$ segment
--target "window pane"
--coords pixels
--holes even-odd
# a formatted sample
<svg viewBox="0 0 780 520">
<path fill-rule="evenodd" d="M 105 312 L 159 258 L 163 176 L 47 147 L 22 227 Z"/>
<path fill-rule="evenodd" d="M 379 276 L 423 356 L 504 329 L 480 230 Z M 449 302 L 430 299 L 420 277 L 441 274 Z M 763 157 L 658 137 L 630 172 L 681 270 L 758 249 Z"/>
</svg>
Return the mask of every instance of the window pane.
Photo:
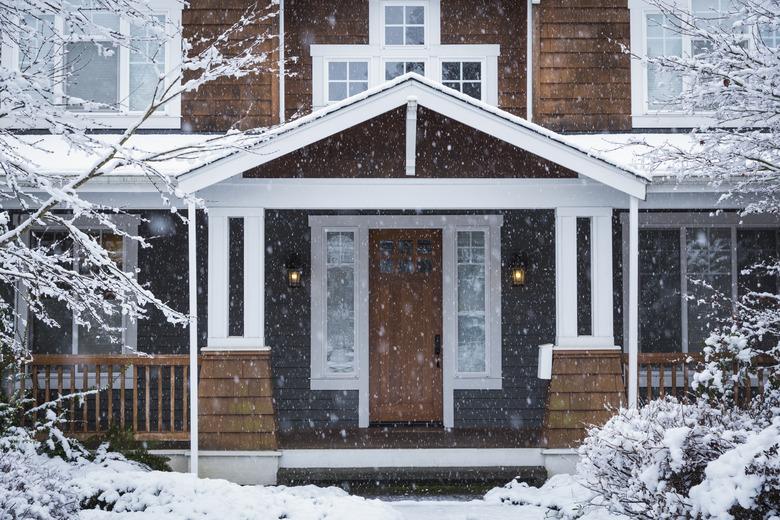
<svg viewBox="0 0 780 520">
<path fill-rule="evenodd" d="M 754 269 L 755 265 L 764 264 L 770 265 L 774 262 L 777 262 L 780 255 L 777 230 L 773 229 L 737 229 L 737 266 L 739 295 L 743 295 L 749 292 L 767 292 L 775 294 L 779 293 L 778 286 L 778 277 L 770 274 L 762 268 Z"/>
<path fill-rule="evenodd" d="M 682 77 L 679 73 L 667 70 L 656 64 L 649 64 L 647 68 L 647 83 L 648 109 L 655 110 L 674 110 L 679 109 L 679 96 L 682 91 Z M 647 55 L 651 57 L 668 56 L 682 56 L 682 39 L 680 34 L 676 32 L 670 21 L 663 14 L 648 14 L 646 20 L 647 24 Z"/>
<path fill-rule="evenodd" d="M 639 244 L 639 344 L 641 352 L 678 352 L 682 350 L 681 333 L 681 310 L 680 235 L 679 228 L 669 230 L 641 230 Z"/>
<path fill-rule="evenodd" d="M 406 27 L 406 38 L 405 45 L 424 45 L 424 27 Z"/>
<path fill-rule="evenodd" d="M 329 82 L 329 90 L 328 99 L 331 101 L 337 101 L 345 99 L 347 96 L 347 82 Z"/>
<path fill-rule="evenodd" d="M 73 325 L 72 314 L 64 302 L 59 301 L 55 296 L 51 298 L 42 298 L 42 303 L 50 318 L 56 322 L 58 327 L 47 325 L 32 312 L 30 318 L 30 338 L 33 352 L 45 354 L 72 354 L 73 337 L 72 333 Z M 49 232 L 32 232 L 30 243 L 32 247 L 46 248 L 46 255 L 62 255 L 66 258 L 72 258 L 72 243 L 65 233 L 47 231 Z M 68 260 L 67 264 L 70 269 L 72 265 Z"/>
<path fill-rule="evenodd" d="M 165 51 L 165 45 L 154 37 L 146 27 L 131 26 L 132 45 L 129 54 L 129 109 L 135 111 L 145 110 L 152 100 L 155 89 L 159 79 L 166 72 Z M 164 17 L 160 16 L 159 21 L 164 23 Z"/>
<path fill-rule="evenodd" d="M 406 23 L 413 25 L 424 25 L 424 7 L 420 6 L 406 6 Z"/>
<path fill-rule="evenodd" d="M 442 81 L 456 81 L 461 79 L 460 72 L 460 63 L 456 62 L 446 62 L 442 64 Z"/>
<path fill-rule="evenodd" d="M 403 45 L 404 27 L 386 27 L 385 32 L 385 45 Z"/>
<path fill-rule="evenodd" d="M 368 62 L 349 62 L 349 81 L 368 81 Z"/>
<path fill-rule="evenodd" d="M 425 62 L 406 62 L 406 73 L 413 72 L 425 76 Z"/>
<path fill-rule="evenodd" d="M 458 372 L 484 372 L 486 368 L 486 315 L 485 300 L 486 296 L 485 277 L 485 248 L 484 231 L 462 231 L 457 233 L 458 264 L 457 268 L 458 306 Z"/>
<path fill-rule="evenodd" d="M 354 371 L 355 331 L 355 300 L 354 233 L 352 232 L 328 232 L 326 237 L 327 251 L 327 273 L 326 320 L 327 340 L 326 357 L 327 371 L 331 373 L 348 373 Z"/>
<path fill-rule="evenodd" d="M 385 23 L 390 24 L 401 25 L 404 21 L 404 17 L 403 6 L 385 6 Z"/>
<path fill-rule="evenodd" d="M 391 80 L 395 78 L 404 74 L 404 62 L 387 62 L 385 65 L 385 80 Z"/>
<path fill-rule="evenodd" d="M 349 95 L 352 96 L 358 94 L 367 90 L 368 86 L 368 82 L 353 82 L 349 84 Z"/>
<path fill-rule="evenodd" d="M 688 352 L 699 352 L 703 348 L 705 339 L 709 336 L 709 332 L 718 327 L 722 319 L 727 317 L 731 311 L 731 305 L 728 300 L 731 296 L 731 228 L 688 228 L 686 232 L 687 280 L 688 303 L 687 307 L 688 335 Z"/>
<path fill-rule="evenodd" d="M 481 62 L 463 62 L 463 79 L 467 81 L 473 81 L 481 79 Z"/>
<path fill-rule="evenodd" d="M 119 49 L 111 45 L 89 42 L 77 42 L 67 44 L 66 61 L 67 76 L 65 89 L 72 107 L 104 111 L 116 109 L 118 100 L 119 62 Z M 83 106 L 80 101 L 73 98 L 101 104 L 100 106 L 88 107 Z"/>
<path fill-rule="evenodd" d="M 471 83 L 463 82 L 462 92 L 476 99 L 481 99 L 481 83 Z"/>
<path fill-rule="evenodd" d="M 329 80 L 347 80 L 347 62 L 330 62 L 328 65 L 328 70 Z"/>
</svg>

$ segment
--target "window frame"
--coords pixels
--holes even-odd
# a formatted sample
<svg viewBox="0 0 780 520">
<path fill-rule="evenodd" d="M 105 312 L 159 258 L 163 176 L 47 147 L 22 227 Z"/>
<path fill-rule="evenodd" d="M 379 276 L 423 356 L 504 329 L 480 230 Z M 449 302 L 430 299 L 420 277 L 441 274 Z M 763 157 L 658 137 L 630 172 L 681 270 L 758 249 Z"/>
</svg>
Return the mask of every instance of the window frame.
<svg viewBox="0 0 780 520">
<path fill-rule="evenodd" d="M 29 313 L 24 285 L 19 283 L 16 288 L 16 330 L 23 330 L 28 339 L 32 344 L 32 329 L 25 330 L 26 325 L 32 322 Z M 137 339 L 137 323 L 130 319 L 126 315 L 122 315 L 122 342 L 120 355 L 126 355 L 131 353 L 138 352 Z M 125 236 L 123 240 L 123 271 L 134 273 L 138 265 L 138 242 Z M 131 236 L 137 236 L 141 219 L 139 215 L 124 214 L 111 216 L 111 220 L 119 230 Z M 53 232 L 66 231 L 65 226 L 48 226 L 34 225 L 24 233 L 23 239 L 25 243 L 29 244 L 32 232 L 49 231 Z M 111 231 L 110 227 L 83 219 L 76 222 L 78 228 L 87 231 Z M 78 350 L 79 344 L 78 326 L 74 320 L 72 326 L 72 332 L 71 351 L 67 355 L 80 355 Z M 21 217 L 18 216 L 14 219 L 18 222 Z"/>
<path fill-rule="evenodd" d="M 680 291 L 681 302 L 680 323 L 681 339 L 680 352 L 689 353 L 688 306 L 687 242 L 687 229 L 712 228 L 730 229 L 731 271 L 731 298 L 735 303 L 739 289 L 738 256 L 738 230 L 751 229 L 780 229 L 780 218 L 769 215 L 748 215 L 741 217 L 735 213 L 726 213 L 713 216 L 707 213 L 640 213 L 639 220 L 640 233 L 644 230 L 678 230 L 680 242 Z M 629 266 L 625 260 L 622 269 L 623 291 L 623 329 L 624 339 L 628 337 L 628 286 Z M 628 215 L 624 211 L 620 217 L 622 235 L 622 259 L 628 258 Z M 644 352 L 639 344 L 639 353 Z"/>
<path fill-rule="evenodd" d="M 93 123 L 95 127 L 108 128 L 126 128 L 137 120 L 143 111 L 129 111 L 130 81 L 130 48 L 122 45 L 119 49 L 119 82 L 118 87 L 119 109 L 115 111 L 102 110 L 98 111 L 70 110 Z M 164 109 L 152 115 L 141 127 L 147 129 L 179 129 L 181 125 L 181 96 L 166 103 Z M 182 41 L 180 31 L 165 43 L 165 58 L 167 79 L 166 86 L 177 86 L 180 80 L 172 81 L 172 77 L 176 77 L 175 68 L 180 66 Z M 180 28 L 182 24 L 182 5 L 175 0 L 150 0 L 153 16 L 165 16 L 166 20 Z M 5 35 L 0 43 L 0 63 L 4 67 L 19 68 L 19 48 Z M 119 19 L 120 34 L 129 36 L 131 24 L 124 18 Z M 56 15 L 54 21 L 55 30 L 64 33 L 64 16 Z M 57 66 L 63 66 L 66 52 L 64 47 L 57 57 Z M 55 91 L 56 95 L 64 96 L 64 85 L 58 85 Z M 68 38 L 68 43 L 81 41 L 85 39 L 77 37 L 72 39 Z"/>
<path fill-rule="evenodd" d="M 415 48 L 425 48 L 429 46 L 431 21 L 430 14 L 430 2 L 427 0 L 383 0 L 381 3 L 379 17 L 380 15 L 381 38 L 382 48 L 398 48 L 402 49 Z M 423 32 L 424 44 L 386 44 L 386 33 L 387 25 L 385 15 L 386 11 L 386 7 L 418 7 L 423 7 L 424 11 Z M 407 26 L 405 20 L 401 26 L 405 30 Z M 406 39 L 404 30 L 404 40 Z"/>
</svg>

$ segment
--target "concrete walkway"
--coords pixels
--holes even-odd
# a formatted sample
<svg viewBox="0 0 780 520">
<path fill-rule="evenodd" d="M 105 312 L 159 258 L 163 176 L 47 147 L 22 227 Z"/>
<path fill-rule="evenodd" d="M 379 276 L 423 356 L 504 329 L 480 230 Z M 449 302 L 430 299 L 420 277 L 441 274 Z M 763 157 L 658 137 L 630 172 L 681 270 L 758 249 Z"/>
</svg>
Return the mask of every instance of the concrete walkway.
<svg viewBox="0 0 780 520">
<path fill-rule="evenodd" d="M 436 520 L 440 519 L 453 520 L 545 520 L 545 512 L 542 508 L 531 506 L 516 506 L 496 504 L 488 504 L 480 500 L 468 501 L 429 501 L 392 501 L 387 503 L 403 515 L 404 520 Z"/>
</svg>

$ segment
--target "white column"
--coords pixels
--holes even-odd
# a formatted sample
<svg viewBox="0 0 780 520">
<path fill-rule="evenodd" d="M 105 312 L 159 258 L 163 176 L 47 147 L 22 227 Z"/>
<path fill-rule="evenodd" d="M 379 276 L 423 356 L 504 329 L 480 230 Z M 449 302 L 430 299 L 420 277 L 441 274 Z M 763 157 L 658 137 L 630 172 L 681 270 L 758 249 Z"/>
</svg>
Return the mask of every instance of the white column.
<svg viewBox="0 0 780 520">
<path fill-rule="evenodd" d="M 208 326 L 209 347 L 222 347 L 226 345 L 220 343 L 228 337 L 229 264 L 229 234 L 228 215 L 218 214 L 217 210 L 210 210 L 208 217 Z"/>
<path fill-rule="evenodd" d="M 560 345 L 569 339 L 577 337 L 577 270 L 576 259 L 577 255 L 576 244 L 576 215 L 570 215 L 559 209 L 556 220 L 556 281 L 557 337 L 556 344 Z"/>
<path fill-rule="evenodd" d="M 262 208 L 258 214 L 244 217 L 244 337 L 252 340 L 256 343 L 255 347 L 265 347 L 264 332 L 264 258 L 265 252 L 264 229 L 264 213 Z"/>
<path fill-rule="evenodd" d="M 188 205 L 188 251 L 189 287 L 189 336 L 190 386 L 189 390 L 190 402 L 190 472 L 198 476 L 198 359 L 197 308 L 197 239 L 196 210 L 195 205 L 191 201 Z"/>
<path fill-rule="evenodd" d="M 628 257 L 629 275 L 628 292 L 629 296 L 628 315 L 628 350 L 629 358 L 628 365 L 628 405 L 636 408 L 638 400 L 638 294 L 639 286 L 638 245 L 639 241 L 638 204 L 639 200 L 635 197 L 630 197 L 629 224 L 629 253 Z"/>
</svg>

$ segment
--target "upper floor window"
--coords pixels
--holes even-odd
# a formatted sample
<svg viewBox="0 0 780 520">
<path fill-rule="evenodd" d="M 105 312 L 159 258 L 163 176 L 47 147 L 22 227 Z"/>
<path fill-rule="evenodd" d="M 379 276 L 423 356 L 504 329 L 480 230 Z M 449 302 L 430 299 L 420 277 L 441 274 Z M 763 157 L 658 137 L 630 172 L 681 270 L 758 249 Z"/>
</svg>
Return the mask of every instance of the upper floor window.
<svg viewBox="0 0 780 520">
<path fill-rule="evenodd" d="M 692 84 L 693 78 L 658 65 L 634 59 L 631 68 L 633 126 L 643 127 L 695 126 L 705 124 L 712 110 L 706 103 L 697 105 L 696 114 L 690 114 L 682 105 L 681 96 Z M 630 0 L 631 16 L 631 47 L 637 54 L 651 58 L 668 57 L 682 58 L 695 56 L 707 51 L 707 40 L 687 34 L 681 34 L 679 23 L 645 0 Z M 729 32 L 737 37 L 737 42 L 744 46 L 762 43 L 770 48 L 777 47 L 779 40 L 776 31 L 759 29 L 756 34 L 750 34 L 743 24 L 739 24 L 739 16 L 731 0 L 678 0 L 677 5 L 695 18 L 697 26 L 709 27 L 718 31 Z"/>
<path fill-rule="evenodd" d="M 442 75 L 441 80 L 445 86 L 459 91 L 477 99 L 482 99 L 482 63 L 479 61 L 446 61 L 442 63 Z"/>
<path fill-rule="evenodd" d="M 410 46 L 426 44 L 425 31 L 426 26 L 425 21 L 425 3 L 389 3 L 384 6 L 383 14 L 384 44 L 388 46 L 401 45 L 408 45 Z"/>
<path fill-rule="evenodd" d="M 369 44 L 344 45 L 312 44 L 310 48 L 312 59 L 312 104 L 315 109 L 356 94 L 408 73 L 415 73 L 487 103 L 498 105 L 498 58 L 501 47 L 497 44 L 441 44 L 441 0 L 369 0 Z"/>
<path fill-rule="evenodd" d="M 150 4 L 155 13 L 154 18 L 159 24 L 159 30 L 133 23 L 115 13 L 102 9 L 89 0 L 82 0 L 74 3 L 91 22 L 86 29 L 81 25 L 72 24 L 67 13 L 55 16 L 27 15 L 23 25 L 31 29 L 32 37 L 6 38 L 3 43 L 2 64 L 7 67 L 16 67 L 40 77 L 51 77 L 51 85 L 43 89 L 51 102 L 67 106 L 70 110 L 91 113 L 91 118 L 102 126 L 125 127 L 129 121 L 127 117 L 136 117 L 148 108 L 160 80 L 162 89 L 169 87 L 176 75 L 170 73 L 171 66 L 180 58 L 181 42 L 179 30 L 182 5 L 172 0 L 153 0 Z M 176 100 L 167 104 L 154 115 L 147 126 L 179 128 L 180 103 Z M 127 40 L 127 45 L 116 43 L 121 40 Z"/>
</svg>

